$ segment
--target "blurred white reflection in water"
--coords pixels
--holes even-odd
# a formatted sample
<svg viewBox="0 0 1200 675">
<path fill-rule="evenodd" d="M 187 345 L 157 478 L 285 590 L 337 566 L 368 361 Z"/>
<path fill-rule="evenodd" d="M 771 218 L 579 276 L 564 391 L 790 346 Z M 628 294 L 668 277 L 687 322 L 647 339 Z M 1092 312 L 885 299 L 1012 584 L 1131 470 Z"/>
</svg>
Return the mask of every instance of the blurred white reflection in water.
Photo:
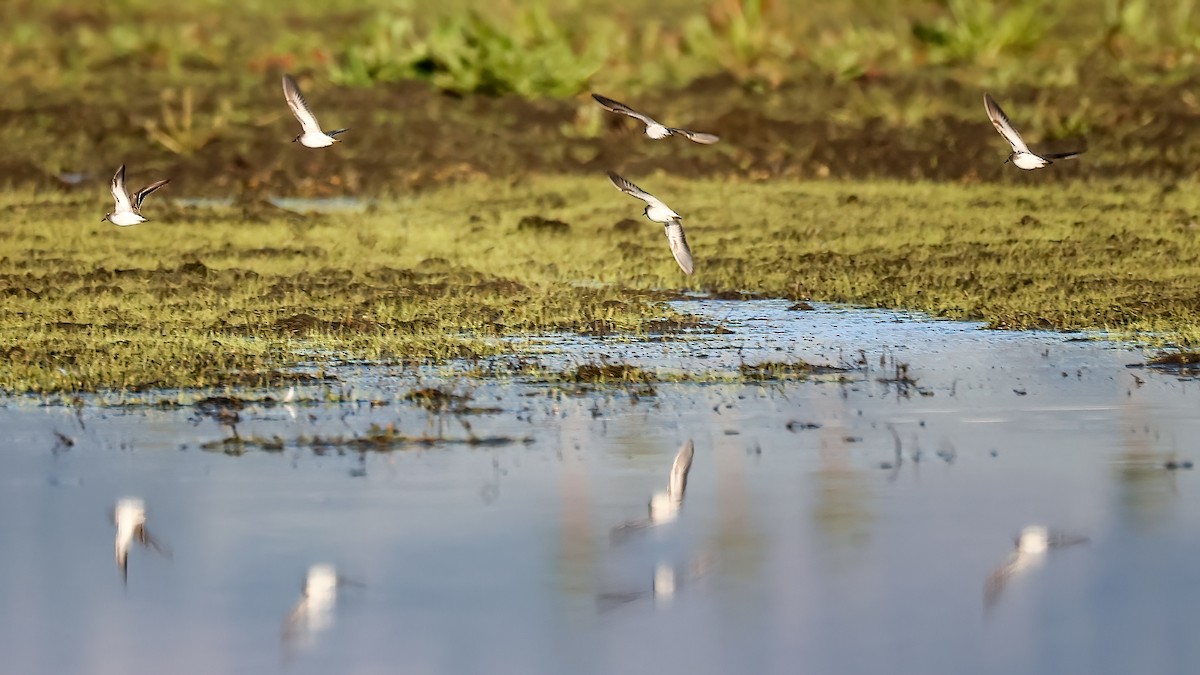
<svg viewBox="0 0 1200 675">
<path fill-rule="evenodd" d="M 1016 540 L 1016 549 L 1003 564 L 989 575 L 985 589 L 985 608 L 993 608 L 1006 584 L 1016 575 L 1024 571 L 1042 564 L 1047 553 L 1050 549 L 1086 543 L 1089 538 L 1051 530 L 1041 525 L 1032 525 L 1024 528 Z"/>
<path fill-rule="evenodd" d="M 113 513 L 113 520 L 116 526 L 115 549 L 115 560 L 124 583 L 128 582 L 128 558 L 130 550 L 135 540 L 144 547 L 153 550 L 165 557 L 170 557 L 169 552 L 155 539 L 151 536 L 146 527 L 146 513 L 144 500 L 134 497 L 127 497 L 118 501 Z"/>
<path fill-rule="evenodd" d="M 301 598 L 289 613 L 285 620 L 281 637 L 285 662 L 298 651 L 309 648 L 314 644 L 318 634 L 332 627 L 335 619 L 334 610 L 337 598 L 337 591 L 340 586 L 360 585 L 339 577 L 334 566 L 329 564 L 318 564 L 310 567 L 307 574 Z"/>
</svg>

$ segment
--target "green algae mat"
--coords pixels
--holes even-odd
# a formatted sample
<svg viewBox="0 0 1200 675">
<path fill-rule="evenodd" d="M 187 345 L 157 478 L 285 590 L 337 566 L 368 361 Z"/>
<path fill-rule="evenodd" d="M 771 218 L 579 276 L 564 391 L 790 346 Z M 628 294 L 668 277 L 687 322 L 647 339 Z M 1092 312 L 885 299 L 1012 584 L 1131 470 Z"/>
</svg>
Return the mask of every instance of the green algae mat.
<svg viewBox="0 0 1200 675">
<path fill-rule="evenodd" d="M 234 206 L 195 206 L 157 194 L 145 211 L 152 221 L 127 229 L 99 222 L 107 194 L 78 199 L 9 192 L 0 199 L 0 388 L 11 393 L 267 384 L 287 379 L 295 365 L 359 359 L 383 363 L 434 362 L 520 352 L 521 341 L 500 338 L 553 333 L 655 335 L 721 329 L 675 313 L 665 302 L 689 293 L 725 298 L 768 296 L 916 309 L 939 316 L 980 320 L 995 328 L 1096 329 L 1153 335 L 1158 341 L 1194 345 L 1200 336 L 1200 198 L 1192 183 L 1083 182 L 1045 187 L 916 183 L 687 180 L 653 173 L 632 178 L 682 213 L 696 261 L 696 275 L 683 276 L 671 256 L 661 227 L 641 218 L 639 205 L 613 189 L 604 176 L 539 178 L 510 182 L 481 179 L 337 212 L 295 213 L 257 202 Z"/>
</svg>

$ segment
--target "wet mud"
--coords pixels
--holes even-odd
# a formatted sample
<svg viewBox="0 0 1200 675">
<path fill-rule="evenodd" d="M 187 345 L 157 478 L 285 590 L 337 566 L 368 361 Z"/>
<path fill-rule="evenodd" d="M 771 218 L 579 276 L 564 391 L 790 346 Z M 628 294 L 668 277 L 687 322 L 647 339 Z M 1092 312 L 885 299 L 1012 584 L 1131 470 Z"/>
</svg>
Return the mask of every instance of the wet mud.
<svg viewBox="0 0 1200 675">
<path fill-rule="evenodd" d="M 978 89 L 953 82 L 916 76 L 845 81 L 809 76 L 767 92 L 749 91 L 728 75 L 704 78 L 679 91 L 653 92 L 636 98 L 640 106 L 689 126 L 720 131 L 721 143 L 700 147 L 678 139 L 648 142 L 634 120 L 601 112 L 586 94 L 569 100 L 528 100 L 513 96 L 455 96 L 416 82 L 379 85 L 369 89 L 310 85 L 310 97 L 321 102 L 322 118 L 351 129 L 335 148 L 314 152 L 291 143 L 294 123 L 282 104 L 276 75 L 263 75 L 257 86 L 241 87 L 235 104 L 265 124 L 232 124 L 219 130 L 214 141 L 188 155 L 175 155 L 148 141 L 136 121 L 157 116 L 157 92 L 137 91 L 114 113 L 110 102 L 84 91 L 67 101 L 30 98 L 28 108 L 0 108 L 0 131 L 14 141 L 0 164 L 0 184 L 59 190 L 93 190 L 106 184 L 116 155 L 139 172 L 170 175 L 172 194 L 231 197 L 252 205 L 268 194 L 310 196 L 389 194 L 482 177 L 518 181 L 528 174 L 667 171 L 681 177 L 729 176 L 743 179 L 818 178 L 1032 182 L 1033 178 L 1003 165 L 1008 149 L 984 117 Z M 1093 122 L 1086 137 L 1049 138 L 1026 123 L 1027 134 L 1048 151 L 1088 147 L 1085 156 L 1037 173 L 1037 183 L 1093 178 L 1150 177 L 1171 181 L 1194 175 L 1200 165 L 1200 140 L 1190 133 L 1196 112 L 1188 104 L 1195 82 L 1153 88 L 1099 79 L 1072 90 L 1044 94 L 1026 90 L 1009 91 L 1005 101 L 1017 119 L 1034 103 L 1066 117 L 1080 97 L 1111 101 L 1103 119 Z M 912 120 L 897 112 L 932 97 L 946 101 Z M 196 107 L 215 107 L 224 94 L 215 86 L 195 92 Z M 73 149 L 51 162 L 38 152 L 51 138 Z M 27 122 L 33 116 L 45 122 L 32 130 Z"/>
</svg>

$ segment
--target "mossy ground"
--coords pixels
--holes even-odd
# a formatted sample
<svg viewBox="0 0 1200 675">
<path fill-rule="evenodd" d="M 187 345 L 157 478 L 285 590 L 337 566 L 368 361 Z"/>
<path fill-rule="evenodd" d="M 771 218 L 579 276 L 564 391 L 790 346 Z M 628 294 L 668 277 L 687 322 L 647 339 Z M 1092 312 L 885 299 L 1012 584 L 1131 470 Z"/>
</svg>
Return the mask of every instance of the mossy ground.
<svg viewBox="0 0 1200 675">
<path fill-rule="evenodd" d="M 879 182 L 823 182 L 682 180 L 663 175 L 629 176 L 682 213 L 696 259 L 697 275 L 685 278 L 672 260 L 660 227 L 640 218 L 640 203 L 614 190 L 603 176 L 464 182 L 346 213 L 299 216 L 272 211 L 174 206 L 159 192 L 145 209 L 152 222 L 124 230 L 97 221 L 106 208 L 103 196 L 73 201 L 10 193 L 0 198 L 6 226 L 0 238 L 0 387 L 12 393 L 267 383 L 298 363 L 344 358 L 396 361 L 482 356 L 521 348 L 495 338 L 557 331 L 650 333 L 695 325 L 660 303 L 685 291 L 725 294 L 736 292 L 918 309 L 953 318 L 981 319 L 996 327 L 1145 331 L 1186 344 L 1200 343 L 1200 198 L 1193 183 L 1165 187 L 1151 182 L 1083 182 L 1045 187 Z M 519 227 L 530 214 L 561 220 L 568 228 Z"/>
<path fill-rule="evenodd" d="M 1003 327 L 1100 328 L 1146 331 L 1191 345 L 1198 341 L 1194 178 L 1200 167 L 1200 135 L 1194 133 L 1197 16 L 1191 0 L 1124 0 L 1097 5 L 1087 0 L 812 3 L 802 11 L 778 0 L 695 0 L 444 3 L 368 0 L 95 4 L 71 0 L 17 1 L 0 5 L 0 131 L 6 147 L 0 165 L 0 387 L 9 392 L 135 389 L 277 382 L 297 363 L 339 358 L 387 361 L 483 356 L 517 348 L 500 338 L 556 331 L 653 333 L 694 325 L 659 302 L 687 289 L 729 298 L 744 293 L 915 308 Z M 602 176 L 617 169 L 685 214 L 699 272 L 684 278 L 667 253 L 660 228 L 639 218 L 639 204 L 615 192 Z M 997 95 L 1036 149 L 1089 148 L 1085 157 L 1035 173 L 1002 165 L 1007 148 L 981 113 L 984 88 Z M 146 204 L 153 222 L 123 231 L 97 221 L 107 209 L 108 177 L 124 161 L 133 185 L 168 176 L 173 182 Z M 280 93 L 280 73 L 296 73 L 324 124 L 352 128 L 337 147 L 315 152 L 287 143 L 297 131 Z M 601 111 L 586 93 L 598 90 L 654 112 L 665 121 L 720 133 L 722 142 L 705 148 L 677 139 L 650 143 L 631 120 Z M 265 196 L 349 196 L 379 199 L 365 212 L 300 217 L 261 205 Z M 237 206 L 207 210 L 174 200 L 197 196 L 232 197 Z"/>
</svg>

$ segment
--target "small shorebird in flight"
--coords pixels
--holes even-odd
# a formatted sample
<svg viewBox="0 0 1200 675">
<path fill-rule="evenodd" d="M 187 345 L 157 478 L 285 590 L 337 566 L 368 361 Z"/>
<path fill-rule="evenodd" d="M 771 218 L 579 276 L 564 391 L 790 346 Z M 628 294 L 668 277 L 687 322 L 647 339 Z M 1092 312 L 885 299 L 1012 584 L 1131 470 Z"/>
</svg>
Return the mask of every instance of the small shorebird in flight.
<svg viewBox="0 0 1200 675">
<path fill-rule="evenodd" d="M 1082 154 L 1083 150 L 1074 152 L 1060 153 L 1050 153 L 1039 155 L 1031 152 L 1019 133 L 1014 127 L 1005 113 L 994 99 L 985 92 L 984 97 L 985 109 L 989 118 L 997 130 L 1011 146 L 1012 150 L 1006 162 L 1010 161 L 1019 168 L 1027 170 L 1037 169 L 1051 164 L 1053 160 L 1072 158 Z"/>
<path fill-rule="evenodd" d="M 638 120 L 646 125 L 645 134 L 652 139 L 660 139 L 675 135 L 681 135 L 696 143 L 705 144 L 712 144 L 718 141 L 719 137 L 710 133 L 698 132 L 686 129 L 667 127 L 648 116 L 632 109 L 624 104 L 609 98 L 593 93 L 592 97 L 603 107 L 611 112 L 623 114 Z"/>
<path fill-rule="evenodd" d="M 994 605 L 1003 589 L 1011 577 L 1027 569 L 1041 564 L 1050 549 L 1086 543 L 1089 538 L 1080 536 L 1070 535 L 1050 530 L 1044 526 L 1035 525 L 1024 527 L 1016 541 L 1016 549 L 1008 558 L 1005 563 L 991 573 L 987 580 L 985 588 L 985 609 Z"/>
<path fill-rule="evenodd" d="M 170 555 L 148 532 L 145 527 L 146 517 L 144 501 L 138 498 L 124 498 L 119 500 L 113 513 L 113 519 L 116 525 L 115 554 L 117 564 L 122 576 L 123 582 L 127 583 L 128 556 L 134 540 L 166 557 Z"/>
<path fill-rule="evenodd" d="M 693 274 L 694 268 L 692 255 L 681 222 L 681 216 L 658 199 L 612 171 L 608 171 L 608 176 L 613 185 L 623 192 L 646 202 L 644 214 L 651 221 L 663 224 L 674 257 L 682 270 L 689 275 Z"/>
<path fill-rule="evenodd" d="M 140 214 L 140 207 L 145 197 L 151 193 L 168 184 L 170 179 L 164 179 L 151 184 L 143 188 L 134 194 L 132 199 L 126 190 L 125 181 L 126 166 L 122 164 L 113 177 L 111 183 L 111 190 L 115 203 L 115 210 L 105 215 L 101 222 L 108 221 L 118 226 L 125 227 L 141 223 L 148 220 Z"/>
<path fill-rule="evenodd" d="M 344 128 L 331 131 L 327 133 L 323 132 L 315 116 L 311 111 L 302 93 L 294 79 L 289 74 L 284 74 L 282 78 L 282 85 L 286 100 L 292 112 L 302 126 L 302 133 L 293 138 L 293 142 L 299 141 L 304 147 L 314 148 L 327 147 L 340 140 L 336 136 L 348 130 Z"/>
<path fill-rule="evenodd" d="M 614 528 L 613 535 L 618 536 L 656 525 L 671 523 L 677 519 L 683 502 L 687 481 L 694 455 L 694 442 L 690 439 L 682 444 L 673 461 L 666 491 L 655 492 L 650 499 L 648 518 L 624 523 Z"/>
</svg>

